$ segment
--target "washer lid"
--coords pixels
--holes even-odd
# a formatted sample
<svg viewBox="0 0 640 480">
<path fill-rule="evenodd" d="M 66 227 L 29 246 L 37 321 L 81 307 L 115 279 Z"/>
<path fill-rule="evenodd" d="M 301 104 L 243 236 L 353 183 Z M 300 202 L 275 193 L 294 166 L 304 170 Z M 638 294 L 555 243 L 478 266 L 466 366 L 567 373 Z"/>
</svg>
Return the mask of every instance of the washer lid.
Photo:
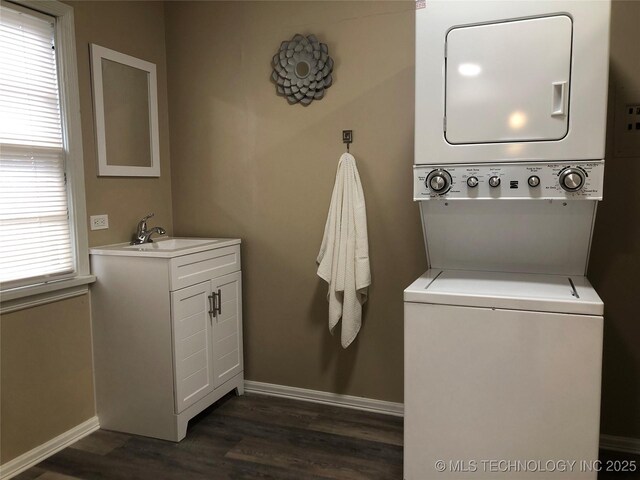
<svg viewBox="0 0 640 480">
<path fill-rule="evenodd" d="M 564 313 L 603 315 L 603 303 L 586 278 L 582 276 L 553 275 L 449 270 L 429 270 L 404 291 L 404 300 L 410 302 L 522 310 Z"/>
</svg>

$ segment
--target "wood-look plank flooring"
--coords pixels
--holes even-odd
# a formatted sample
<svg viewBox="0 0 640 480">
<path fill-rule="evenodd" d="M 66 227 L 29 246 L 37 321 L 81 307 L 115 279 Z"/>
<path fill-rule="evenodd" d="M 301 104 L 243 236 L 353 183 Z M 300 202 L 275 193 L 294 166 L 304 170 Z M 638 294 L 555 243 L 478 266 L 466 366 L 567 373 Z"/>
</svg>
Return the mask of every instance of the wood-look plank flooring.
<svg viewBox="0 0 640 480">
<path fill-rule="evenodd" d="M 278 398 L 247 394 L 241 397 L 228 396 L 190 422 L 187 436 L 180 444 L 143 437 L 99 430 L 16 477 L 20 480 L 123 479 L 283 479 L 341 479 L 350 480 L 381 479 L 399 479 L 402 475 L 402 418 Z"/>
<path fill-rule="evenodd" d="M 246 480 L 253 479 L 302 480 L 329 479 L 352 480 L 402 480 L 402 418 L 311 403 L 257 395 L 228 396 L 190 422 L 187 436 L 182 442 L 176 443 L 107 431 L 99 430 L 14 478 L 19 480 L 170 479 Z M 640 473 L 633 476 L 616 474 L 598 476 L 602 480 L 626 480 L 640 478 Z M 603 452 L 603 459 L 636 459 L 640 465 L 639 456 Z"/>
</svg>

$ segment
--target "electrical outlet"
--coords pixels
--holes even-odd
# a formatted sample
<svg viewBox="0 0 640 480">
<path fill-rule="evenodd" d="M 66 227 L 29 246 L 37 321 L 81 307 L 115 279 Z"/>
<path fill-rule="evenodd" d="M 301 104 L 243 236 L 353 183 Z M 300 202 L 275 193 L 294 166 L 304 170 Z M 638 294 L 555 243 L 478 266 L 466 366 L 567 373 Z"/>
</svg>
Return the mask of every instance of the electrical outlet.
<svg viewBox="0 0 640 480">
<path fill-rule="evenodd" d="M 100 230 L 109 228 L 108 215 L 106 214 L 100 215 L 90 216 L 90 226 L 91 230 Z"/>
<path fill-rule="evenodd" d="M 615 92 L 614 127 L 613 132 L 609 129 L 609 134 L 613 133 L 613 156 L 619 158 L 640 158 L 640 85 L 631 87 L 623 85 L 619 85 Z"/>
<path fill-rule="evenodd" d="M 635 131 L 640 134 L 640 104 L 635 105 L 627 105 L 625 111 L 626 109 L 625 127 L 627 131 Z"/>
</svg>

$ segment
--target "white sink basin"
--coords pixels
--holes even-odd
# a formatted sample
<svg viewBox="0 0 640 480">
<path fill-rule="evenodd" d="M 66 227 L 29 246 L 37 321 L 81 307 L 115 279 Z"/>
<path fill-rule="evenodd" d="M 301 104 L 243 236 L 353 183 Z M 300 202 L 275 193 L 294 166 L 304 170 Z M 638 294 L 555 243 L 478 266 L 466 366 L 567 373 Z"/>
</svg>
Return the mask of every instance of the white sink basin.
<svg viewBox="0 0 640 480">
<path fill-rule="evenodd" d="M 213 243 L 217 243 L 221 241 L 221 239 L 201 239 L 179 238 L 173 238 L 169 239 L 164 239 L 140 245 L 130 245 L 123 248 L 127 249 L 140 250 L 153 250 L 172 251 L 204 245 Z"/>
<path fill-rule="evenodd" d="M 124 256 L 172 258 L 175 257 L 233 245 L 240 243 L 240 239 L 228 238 L 159 238 L 151 243 L 136 245 L 132 245 L 125 243 L 90 248 L 91 255 L 109 255 Z"/>
</svg>

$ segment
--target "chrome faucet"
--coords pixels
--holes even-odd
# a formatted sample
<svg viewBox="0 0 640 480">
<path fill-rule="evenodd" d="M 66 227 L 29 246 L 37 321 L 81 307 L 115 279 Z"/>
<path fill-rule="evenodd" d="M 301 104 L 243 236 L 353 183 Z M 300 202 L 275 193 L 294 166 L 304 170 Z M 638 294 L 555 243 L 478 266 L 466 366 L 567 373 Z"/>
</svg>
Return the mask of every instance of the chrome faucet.
<svg viewBox="0 0 640 480">
<path fill-rule="evenodd" d="M 152 242 L 151 235 L 155 233 L 163 236 L 166 232 L 164 228 L 160 227 L 154 227 L 148 230 L 147 229 L 147 220 L 153 217 L 155 213 L 151 213 L 140 220 L 137 226 L 137 230 L 135 235 L 131 243 L 133 245 L 138 245 Z"/>
</svg>

